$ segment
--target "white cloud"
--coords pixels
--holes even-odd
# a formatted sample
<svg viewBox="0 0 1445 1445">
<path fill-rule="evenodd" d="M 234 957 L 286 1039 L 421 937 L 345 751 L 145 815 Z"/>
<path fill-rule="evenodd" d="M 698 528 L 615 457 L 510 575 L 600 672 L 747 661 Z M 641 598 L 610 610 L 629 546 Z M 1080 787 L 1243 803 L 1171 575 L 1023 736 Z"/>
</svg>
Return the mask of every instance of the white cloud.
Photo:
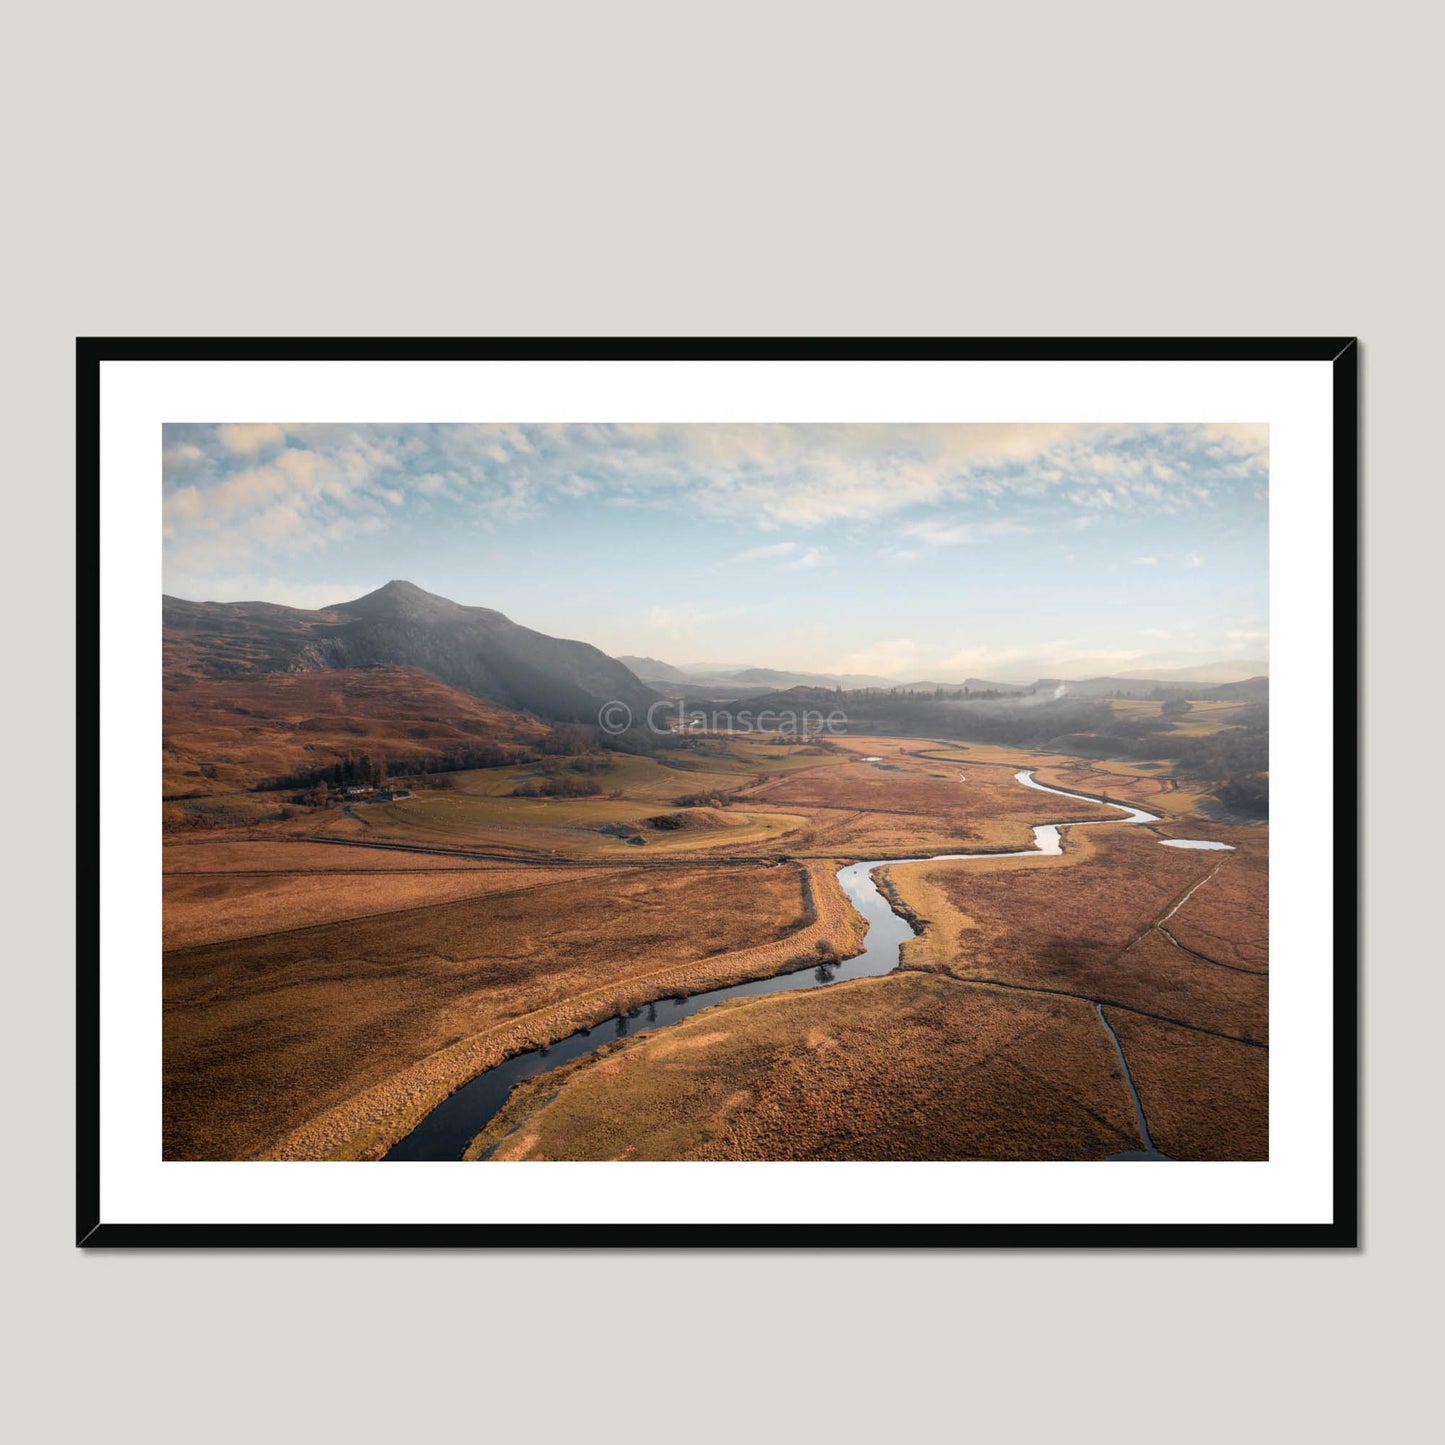
<svg viewBox="0 0 1445 1445">
<path fill-rule="evenodd" d="M 951 675 L 957 673 L 959 678 L 968 673 L 980 674 L 989 669 L 1007 665 L 1026 657 L 1025 653 L 1018 649 L 996 649 L 985 646 L 977 646 L 958 650 L 937 665 L 950 676 L 938 680 L 947 681 L 959 680 Z"/>
<path fill-rule="evenodd" d="M 825 554 L 824 549 L 817 547 L 810 547 L 795 559 L 784 564 L 780 570 L 790 571 L 801 570 L 807 570 L 817 567 L 823 561 Z"/>
<path fill-rule="evenodd" d="M 286 432 L 284 427 L 273 424 L 228 424 L 218 427 L 218 439 L 225 450 L 236 455 L 253 456 L 263 451 L 274 450 L 285 444 Z"/>
<path fill-rule="evenodd" d="M 839 657 L 832 666 L 831 671 L 849 673 L 866 673 L 887 676 L 898 676 L 920 667 L 923 650 L 918 643 L 910 639 L 903 638 L 879 641 Z"/>
<path fill-rule="evenodd" d="M 799 544 L 790 540 L 778 543 L 756 546 L 738 554 L 734 560 L 740 562 L 747 562 L 786 559 L 799 551 Z"/>
<path fill-rule="evenodd" d="M 923 663 L 923 670 L 913 680 L 922 680 L 924 676 L 942 682 L 959 682 L 970 676 L 993 681 L 1023 682 L 1046 676 L 1072 678 L 1103 675 L 1124 665 L 1138 661 L 1146 654 L 1134 649 L 1111 650 L 1090 648 L 1070 639 L 1059 639 L 1029 647 L 997 648 L 985 644 L 961 648 L 940 659 Z"/>
<path fill-rule="evenodd" d="M 163 468 L 166 473 L 174 475 L 192 472 L 206 463 L 206 453 L 198 446 L 188 443 L 180 443 L 163 449 Z"/>
<path fill-rule="evenodd" d="M 1262 628 L 1228 630 L 1225 634 L 1226 641 L 1224 651 L 1234 655 L 1249 654 L 1268 651 L 1269 641 L 1269 630 Z"/>
<path fill-rule="evenodd" d="M 1006 519 L 978 521 L 955 521 L 944 518 L 935 518 L 907 524 L 901 529 L 904 536 L 931 547 L 966 545 L 1005 535 L 1026 533 L 1029 529 L 1017 521 Z"/>
<path fill-rule="evenodd" d="M 1204 425 L 1203 431 L 1209 436 L 1226 444 L 1242 456 L 1267 460 L 1269 453 L 1269 426 L 1264 423 L 1213 423 Z"/>
<path fill-rule="evenodd" d="M 375 529 L 377 518 L 431 509 L 464 526 L 501 529 L 585 498 L 619 508 L 671 512 L 774 533 L 842 523 L 879 528 L 881 552 L 898 560 L 1017 533 L 1046 531 L 1134 514 L 1167 515 L 1228 500 L 1261 509 L 1267 480 L 1267 430 L 1247 425 L 1196 427 L 1048 424 L 908 425 L 352 425 L 231 423 L 168 428 L 163 449 L 163 502 L 168 572 L 194 576 L 261 575 L 274 554 L 299 553 Z M 824 566 L 831 553 L 796 539 L 760 542 L 735 560 L 805 570 Z"/>
</svg>

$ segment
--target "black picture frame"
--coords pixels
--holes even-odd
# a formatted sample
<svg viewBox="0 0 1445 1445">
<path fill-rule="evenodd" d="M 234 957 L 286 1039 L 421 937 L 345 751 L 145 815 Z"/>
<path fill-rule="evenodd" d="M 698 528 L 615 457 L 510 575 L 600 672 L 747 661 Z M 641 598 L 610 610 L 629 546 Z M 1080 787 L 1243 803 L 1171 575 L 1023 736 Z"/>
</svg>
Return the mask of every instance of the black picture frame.
<svg viewBox="0 0 1445 1445">
<path fill-rule="evenodd" d="M 913 361 L 1326 362 L 1332 367 L 1333 419 L 1335 750 L 1333 771 L 1337 845 L 1333 863 L 1333 1217 L 1329 1223 L 840 1225 L 752 1224 L 713 1225 L 153 1224 L 105 1222 L 101 1213 L 100 924 L 94 904 L 101 874 L 95 793 L 77 789 L 76 838 L 91 842 L 79 855 L 76 1050 L 76 1244 L 85 1248 L 374 1248 L 378 1247 L 711 1248 L 1356 1248 L 1359 1243 L 1359 598 L 1359 343 L 1348 337 L 1244 338 L 552 338 L 502 339 L 81 337 L 76 343 L 78 777 L 98 771 L 100 738 L 99 526 L 101 366 L 110 361 L 526 361 L 541 360 Z"/>
</svg>

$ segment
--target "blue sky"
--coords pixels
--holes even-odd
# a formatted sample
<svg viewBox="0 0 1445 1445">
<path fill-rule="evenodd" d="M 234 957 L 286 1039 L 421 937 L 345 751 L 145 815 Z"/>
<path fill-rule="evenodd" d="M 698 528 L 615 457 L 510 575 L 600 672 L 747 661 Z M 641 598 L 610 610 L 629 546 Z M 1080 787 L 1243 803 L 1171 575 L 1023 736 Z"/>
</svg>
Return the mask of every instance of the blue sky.
<svg viewBox="0 0 1445 1445">
<path fill-rule="evenodd" d="M 665 660 L 873 673 L 902 680 L 1071 676 L 1267 656 L 1267 432 L 1249 425 L 1026 425 L 174 425 L 164 428 L 165 591 L 196 600 L 260 599 L 308 608 L 351 599 L 397 577 L 469 605 L 491 606 L 540 631 Z"/>
</svg>

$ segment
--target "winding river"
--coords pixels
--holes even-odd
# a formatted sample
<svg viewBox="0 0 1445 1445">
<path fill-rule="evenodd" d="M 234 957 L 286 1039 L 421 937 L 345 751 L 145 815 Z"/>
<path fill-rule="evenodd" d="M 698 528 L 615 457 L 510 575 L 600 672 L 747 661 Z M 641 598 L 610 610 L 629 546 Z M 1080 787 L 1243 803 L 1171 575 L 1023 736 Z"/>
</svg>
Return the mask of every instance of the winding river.
<svg viewBox="0 0 1445 1445">
<path fill-rule="evenodd" d="M 594 1052 L 619 1038 L 672 1025 L 722 1001 L 812 988 L 846 979 L 885 975 L 898 966 L 901 944 L 913 935 L 911 924 L 895 911 L 872 877 L 877 868 L 914 862 L 1061 856 L 1063 829 L 1087 822 L 1148 823 L 1158 821 L 1158 815 L 1089 795 L 1065 791 L 1038 782 L 1029 768 L 1015 773 L 1016 780 L 1025 786 L 1074 800 L 1099 803 L 1122 813 L 1124 817 L 1041 824 L 1033 827 L 1034 847 L 1006 852 L 946 854 L 864 861 L 843 866 L 836 876 L 846 895 L 868 924 L 864 950 L 849 959 L 694 994 L 685 998 L 669 998 L 612 1018 L 550 1046 L 520 1054 L 478 1075 L 443 1101 L 383 1157 L 388 1160 L 441 1161 L 458 1160 L 469 1143 L 502 1108 L 515 1085 Z"/>
</svg>

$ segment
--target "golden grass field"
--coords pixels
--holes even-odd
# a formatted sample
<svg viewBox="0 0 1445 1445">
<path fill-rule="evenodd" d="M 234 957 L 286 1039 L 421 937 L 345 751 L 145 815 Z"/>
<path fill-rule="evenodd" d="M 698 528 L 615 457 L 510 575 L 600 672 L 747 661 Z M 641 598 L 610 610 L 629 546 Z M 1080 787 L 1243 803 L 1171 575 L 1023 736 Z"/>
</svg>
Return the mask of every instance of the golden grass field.
<svg viewBox="0 0 1445 1445">
<path fill-rule="evenodd" d="M 905 945 L 905 965 L 961 978 L 1074 994 L 1152 1014 L 1182 1024 L 1263 1044 L 1268 1038 L 1268 989 L 1266 973 L 1244 973 L 1184 952 L 1163 931 L 1189 918 L 1206 886 L 1212 899 L 1248 901 L 1260 885 L 1267 861 L 1253 829 L 1211 829 L 1232 834 L 1240 851 L 1227 853 L 1165 849 L 1156 833 L 1146 827 L 1105 825 L 1072 831 L 1064 858 L 1042 862 L 1026 859 L 908 865 L 887 870 L 901 899 L 928 924 L 922 936 Z"/>
<path fill-rule="evenodd" d="M 724 852 L 777 852 L 786 836 L 804 825 L 802 817 L 782 813 L 702 809 L 680 810 L 704 815 L 710 826 L 665 834 L 648 825 L 648 818 L 678 810 L 663 803 L 639 797 L 566 799 L 500 797 L 451 792 L 422 795 L 392 804 L 373 805 L 357 810 L 367 838 L 377 841 L 457 844 L 525 859 L 555 856 L 575 858 L 635 858 L 634 845 L 600 830 L 616 823 L 645 838 L 649 855 Z"/>
<path fill-rule="evenodd" d="M 272 1148 L 304 1121 L 430 1056 L 503 1025 L 593 996 L 611 1014 L 639 975 L 670 970 L 676 974 L 802 933 L 812 919 L 798 867 L 558 873 L 534 869 L 524 885 L 471 899 L 166 952 L 164 963 L 165 1158 L 246 1158 Z"/>
<path fill-rule="evenodd" d="M 981 776 L 985 767 L 1038 766 L 1041 780 L 1117 798 L 1162 813 L 1158 825 L 1088 825 L 1067 832 L 1063 857 L 920 863 L 884 869 L 885 883 L 923 925 L 894 975 L 717 1007 L 655 1036 L 645 1035 L 521 1087 L 468 1153 L 497 1160 L 557 1158 L 973 1158 L 1100 1158 L 1141 1147 L 1128 1092 L 1093 1004 L 1101 1000 L 1129 1063 L 1156 1146 L 1177 1159 L 1260 1159 L 1268 1157 L 1267 828 L 1214 825 L 1191 811 L 1189 793 L 1172 812 L 1156 804 L 1181 795 L 1171 779 L 1054 755 L 1049 764 L 991 748 L 988 764 L 963 762 L 966 777 Z M 852 771 L 788 779 L 790 806 L 802 806 L 802 784 L 843 793 Z M 1179 850 L 1159 846 L 1167 836 L 1228 840 L 1235 853 Z M 923 798 L 924 774 L 897 773 L 894 798 Z M 892 756 L 871 739 L 872 755 L 902 758 L 915 744 L 895 741 Z M 967 757 L 966 750 L 939 747 L 927 759 Z"/>
<path fill-rule="evenodd" d="M 163 941 L 167 950 L 300 929 L 421 908 L 435 904 L 523 888 L 569 876 L 564 870 L 494 864 L 432 869 L 413 868 L 391 873 L 372 867 L 345 873 L 335 867 L 312 872 L 167 874 L 164 878 Z"/>
<path fill-rule="evenodd" d="M 954 762 L 920 754 L 917 740 L 871 739 L 846 741 L 854 757 L 848 766 L 823 768 L 790 774 L 746 792 L 745 801 L 800 814 L 804 821 L 793 851 L 809 856 L 882 857 L 951 851 L 978 852 L 1030 847 L 1034 825 L 1050 821 L 1107 816 L 1109 809 L 1024 789 L 1015 780 L 1015 773 L 1029 762 L 976 760 L 961 751 Z M 880 764 L 865 760 L 871 755 L 884 759 Z M 862 753 L 865 744 L 875 751 Z"/>
<path fill-rule="evenodd" d="M 381 873 L 470 869 L 492 866 L 487 860 L 425 852 L 330 846 L 327 842 L 294 833 L 279 825 L 253 836 L 216 833 L 167 837 L 163 845 L 163 873 L 169 877 L 198 873 L 229 873 L 258 876 L 341 872 L 376 871 Z M 324 826 L 316 831 L 320 839 L 328 836 Z"/>
<path fill-rule="evenodd" d="M 1109 1009 L 1107 1014 L 1124 1050 L 1156 1147 L 1176 1160 L 1259 1161 L 1268 1157 L 1268 1052 L 1119 1010 Z"/>
<path fill-rule="evenodd" d="M 549 1044 L 613 1016 L 661 998 L 689 995 L 815 963 L 818 945 L 847 956 L 861 948 L 862 927 L 827 867 L 811 861 L 798 868 L 778 868 L 779 874 L 808 879 L 804 892 L 807 903 L 802 925 L 790 931 L 775 926 L 772 940 L 677 962 L 678 949 L 639 951 L 632 963 L 637 970 L 589 987 L 570 986 L 561 998 L 500 1024 L 467 1035 L 306 1121 L 266 1151 L 265 1157 L 279 1159 L 375 1159 L 464 1082 L 516 1054 Z M 533 970 L 546 967 L 546 957 L 533 952 L 526 957 Z M 698 894 L 688 897 L 687 907 L 697 906 Z"/>
<path fill-rule="evenodd" d="M 1084 1002 L 969 988 L 911 972 L 844 983 L 825 989 L 722 1004 L 671 1028 L 522 1085 L 469 1154 L 495 1149 L 495 1159 L 851 1159 L 902 1160 L 1099 1158 L 1139 1146 L 1131 1105 L 1106 1034 Z"/>
<path fill-rule="evenodd" d="M 1173 725 L 1179 731 L 1192 735 L 1200 735 L 1217 732 L 1231 725 L 1247 705 L 1242 701 L 1220 700 L 1193 701 L 1190 713 L 1172 719 Z M 1115 699 L 1110 702 L 1114 712 L 1121 717 L 1137 719 L 1155 719 L 1162 716 L 1162 702 L 1130 699 Z"/>
<path fill-rule="evenodd" d="M 909 864 L 887 869 L 886 885 L 922 928 L 892 976 L 719 1006 L 656 1035 L 640 1035 L 521 1088 L 473 1151 L 508 1158 L 1100 1158 L 1139 1146 L 1128 1093 L 1094 1003 L 1102 1002 L 1128 1059 L 1158 1147 L 1182 1159 L 1267 1156 L 1268 829 L 1210 823 L 1206 790 L 1182 787 L 1167 765 L 1087 761 L 1063 754 L 913 738 L 842 737 L 820 748 L 755 735 L 705 738 L 663 759 L 610 754 L 596 765 L 597 795 L 575 798 L 513 796 L 547 771 L 540 763 L 458 772 L 399 801 L 295 809 L 254 783 L 297 767 L 366 751 L 443 749 L 479 740 L 525 744 L 542 726 L 435 684 L 368 668 L 356 674 L 279 674 L 218 681 L 177 675 L 166 697 L 165 792 L 206 794 L 164 804 L 168 826 L 213 807 L 212 827 L 167 832 L 164 847 L 164 1149 L 166 1158 L 375 1159 L 477 1072 L 634 1006 L 784 971 L 822 948 L 847 957 L 863 948 L 863 926 L 833 877 L 851 859 L 1028 848 L 1034 824 L 1110 817 L 1110 809 L 1021 788 L 1013 773 L 1030 766 L 1045 783 L 1126 801 L 1163 815 L 1149 828 L 1100 824 L 1067 831 L 1064 857 Z M 1234 854 L 1161 848 L 1164 836 L 1228 840 Z M 1225 726 L 1223 706 L 1189 715 L 1197 727 Z"/>
</svg>

